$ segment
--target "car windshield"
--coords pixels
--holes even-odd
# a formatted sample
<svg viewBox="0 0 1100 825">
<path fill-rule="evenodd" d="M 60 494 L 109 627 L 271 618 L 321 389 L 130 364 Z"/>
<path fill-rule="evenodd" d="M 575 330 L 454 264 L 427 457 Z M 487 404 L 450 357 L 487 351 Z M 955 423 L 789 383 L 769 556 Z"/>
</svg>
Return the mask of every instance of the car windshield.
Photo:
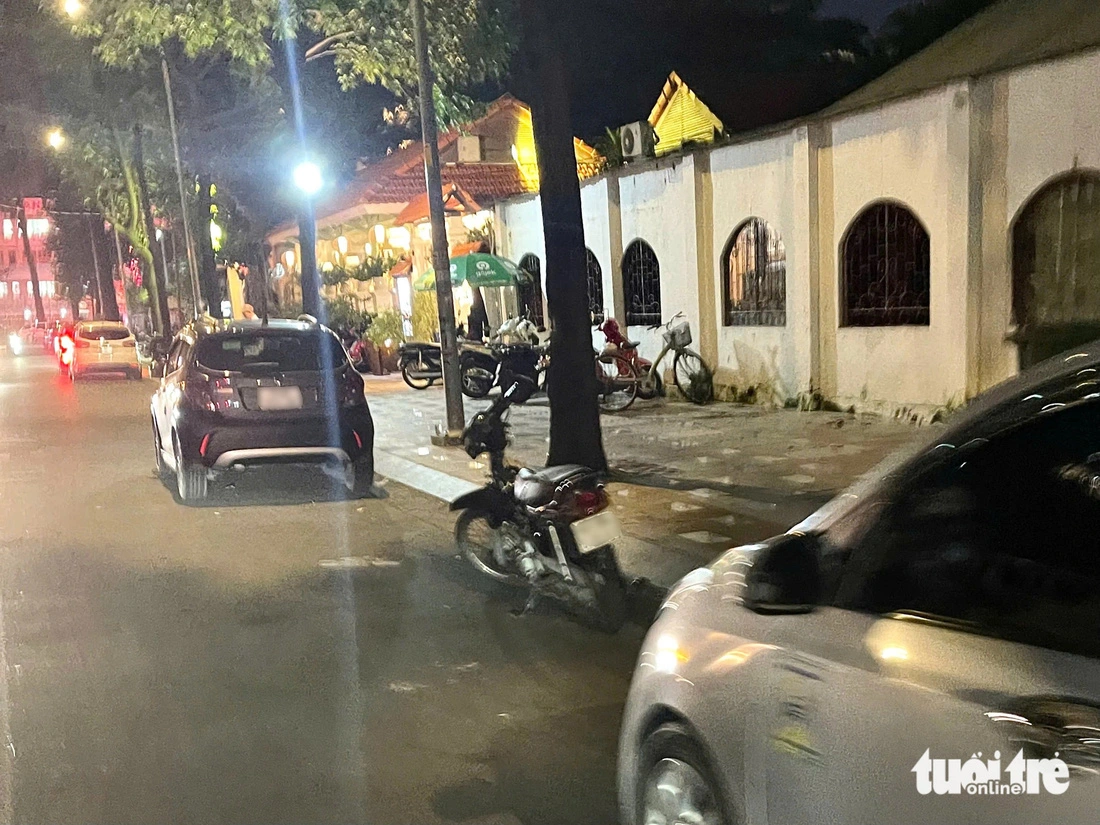
<svg viewBox="0 0 1100 825">
<path fill-rule="evenodd" d="M 112 326 L 93 326 L 89 327 L 83 327 L 80 332 L 80 337 L 89 340 L 106 340 L 111 341 L 124 340 L 130 337 L 130 331 L 124 327 Z"/>
<path fill-rule="evenodd" d="M 332 334 L 321 332 L 270 331 L 219 334 L 206 337 L 197 345 L 196 360 L 201 367 L 216 371 L 240 372 L 254 366 L 267 365 L 282 372 L 315 371 L 342 367 L 347 361 L 342 345 Z"/>
</svg>

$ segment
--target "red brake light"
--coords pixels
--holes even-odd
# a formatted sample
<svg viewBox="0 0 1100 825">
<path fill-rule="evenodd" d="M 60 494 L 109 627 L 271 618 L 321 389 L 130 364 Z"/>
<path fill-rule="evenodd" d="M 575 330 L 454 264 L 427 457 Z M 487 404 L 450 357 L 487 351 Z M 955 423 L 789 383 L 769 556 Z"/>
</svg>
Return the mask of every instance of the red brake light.
<svg viewBox="0 0 1100 825">
<path fill-rule="evenodd" d="M 199 452 L 200 452 L 200 456 L 205 457 L 211 437 L 211 433 L 206 433 L 201 442 Z"/>
<path fill-rule="evenodd" d="M 604 488 L 599 488 L 595 490 L 575 492 L 573 496 L 573 507 L 579 513 L 585 516 L 589 516 L 601 511 L 607 507 L 608 503 L 608 498 Z"/>
</svg>

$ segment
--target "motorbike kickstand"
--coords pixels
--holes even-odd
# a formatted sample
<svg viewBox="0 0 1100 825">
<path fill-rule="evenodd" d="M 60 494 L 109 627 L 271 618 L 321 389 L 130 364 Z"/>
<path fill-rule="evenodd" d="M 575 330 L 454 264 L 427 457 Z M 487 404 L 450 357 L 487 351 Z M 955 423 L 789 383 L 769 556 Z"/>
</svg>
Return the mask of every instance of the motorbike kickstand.
<svg viewBox="0 0 1100 825">
<path fill-rule="evenodd" d="M 512 614 L 517 617 L 521 617 L 535 610 L 542 596 L 541 592 L 537 588 L 532 588 L 529 593 L 527 600 L 523 608 L 513 609 Z"/>
</svg>

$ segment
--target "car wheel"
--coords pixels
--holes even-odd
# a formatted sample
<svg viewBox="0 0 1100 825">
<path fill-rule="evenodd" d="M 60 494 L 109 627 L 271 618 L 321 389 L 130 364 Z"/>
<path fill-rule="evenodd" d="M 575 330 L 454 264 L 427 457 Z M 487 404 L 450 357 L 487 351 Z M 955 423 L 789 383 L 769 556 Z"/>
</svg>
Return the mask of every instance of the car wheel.
<svg viewBox="0 0 1100 825">
<path fill-rule="evenodd" d="M 156 474 L 162 480 L 167 479 L 170 474 L 169 469 L 164 459 L 162 447 L 158 431 L 155 420 L 153 420 L 152 425 L 153 442 Z"/>
<path fill-rule="evenodd" d="M 734 825 L 735 821 L 731 815 L 705 754 L 684 725 L 677 723 L 666 723 L 657 728 L 646 740 L 643 746 L 640 761 L 638 793 L 635 823 L 668 822 L 690 822 L 702 825 Z"/>
<path fill-rule="evenodd" d="M 182 502 L 193 502 L 200 501 L 206 498 L 208 490 L 208 480 L 206 468 L 201 465 L 193 465 L 183 459 L 178 439 L 174 439 L 174 455 L 176 467 L 177 497 Z"/>
<path fill-rule="evenodd" d="M 354 497 L 365 497 L 371 494 L 374 483 L 374 460 L 372 454 L 365 454 L 352 464 L 350 491 Z"/>
</svg>

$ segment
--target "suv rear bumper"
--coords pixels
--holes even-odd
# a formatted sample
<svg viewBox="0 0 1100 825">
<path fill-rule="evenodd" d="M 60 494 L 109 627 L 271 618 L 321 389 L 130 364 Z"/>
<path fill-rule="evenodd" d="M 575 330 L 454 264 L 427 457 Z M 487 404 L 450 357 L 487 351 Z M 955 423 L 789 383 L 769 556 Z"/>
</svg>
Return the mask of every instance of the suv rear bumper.
<svg viewBox="0 0 1100 825">
<path fill-rule="evenodd" d="M 374 428 L 368 405 L 340 409 L 336 420 L 320 416 L 294 418 L 282 417 L 266 421 L 251 417 L 234 420 L 203 411 L 182 411 L 175 425 L 184 459 L 212 468 L 221 469 L 237 464 L 281 462 L 357 461 L 360 457 L 373 455 Z"/>
</svg>

